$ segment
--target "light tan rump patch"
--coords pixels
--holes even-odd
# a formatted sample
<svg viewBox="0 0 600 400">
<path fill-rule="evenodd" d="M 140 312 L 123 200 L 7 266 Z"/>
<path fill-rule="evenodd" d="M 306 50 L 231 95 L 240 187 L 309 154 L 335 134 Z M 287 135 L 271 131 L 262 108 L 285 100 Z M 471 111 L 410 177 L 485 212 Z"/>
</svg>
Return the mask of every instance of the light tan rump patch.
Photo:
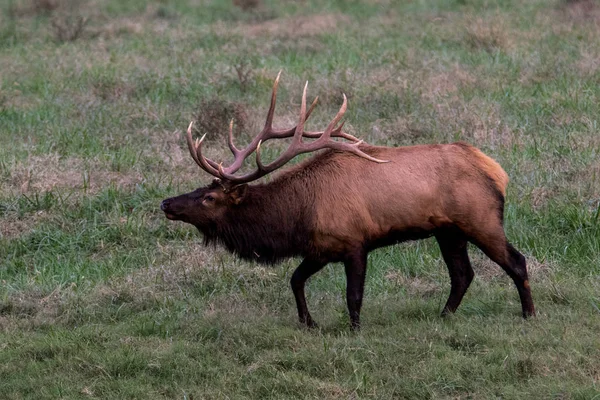
<svg viewBox="0 0 600 400">
<path fill-rule="evenodd" d="M 508 184 L 509 180 L 508 176 L 501 166 L 493 159 L 485 154 L 475 147 L 469 146 L 469 148 L 477 160 L 479 165 L 483 170 L 496 184 L 498 189 L 504 197 L 506 194 L 506 188 Z"/>
</svg>

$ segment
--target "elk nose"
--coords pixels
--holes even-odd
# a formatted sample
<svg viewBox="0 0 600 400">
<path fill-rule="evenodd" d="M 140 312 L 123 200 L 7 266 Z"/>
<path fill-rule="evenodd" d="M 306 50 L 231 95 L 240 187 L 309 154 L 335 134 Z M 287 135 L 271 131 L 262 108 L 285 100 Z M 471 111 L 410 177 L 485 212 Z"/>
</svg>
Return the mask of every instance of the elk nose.
<svg viewBox="0 0 600 400">
<path fill-rule="evenodd" d="M 162 211 L 166 211 L 168 208 L 170 203 L 170 199 L 169 201 L 168 199 L 161 202 L 160 208 Z"/>
</svg>

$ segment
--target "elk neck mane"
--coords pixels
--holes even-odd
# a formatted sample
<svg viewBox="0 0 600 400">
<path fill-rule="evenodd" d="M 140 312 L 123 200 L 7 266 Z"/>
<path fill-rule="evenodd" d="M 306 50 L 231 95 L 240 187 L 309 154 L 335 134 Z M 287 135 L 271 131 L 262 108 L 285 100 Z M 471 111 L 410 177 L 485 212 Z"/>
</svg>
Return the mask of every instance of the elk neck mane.
<svg viewBox="0 0 600 400">
<path fill-rule="evenodd" d="M 311 253 L 310 239 L 314 224 L 313 206 L 315 202 L 315 188 L 324 171 L 323 166 L 333 161 L 331 155 L 336 152 L 326 151 L 284 171 L 270 182 L 253 185 L 249 185 L 243 201 L 237 206 L 231 207 L 227 212 L 224 223 L 203 231 L 206 243 L 219 243 L 224 245 L 227 249 L 243 258 L 266 263 L 274 263 L 284 258 Z"/>
</svg>

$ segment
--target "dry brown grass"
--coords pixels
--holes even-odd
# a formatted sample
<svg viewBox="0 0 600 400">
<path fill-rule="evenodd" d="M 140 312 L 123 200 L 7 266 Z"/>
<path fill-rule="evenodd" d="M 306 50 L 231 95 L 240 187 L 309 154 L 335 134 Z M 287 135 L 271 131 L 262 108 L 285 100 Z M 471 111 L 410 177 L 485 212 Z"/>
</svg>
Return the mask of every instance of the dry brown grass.
<svg viewBox="0 0 600 400">
<path fill-rule="evenodd" d="M 350 20 L 348 16 L 341 14 L 324 14 L 320 15 L 302 16 L 279 18 L 255 24 L 243 25 L 235 29 L 243 36 L 255 37 L 266 36 L 280 37 L 287 38 L 294 37 L 313 36 L 336 31 L 340 25 L 349 24 Z"/>
<path fill-rule="evenodd" d="M 512 284 L 508 276 L 501 267 L 492 261 L 479 251 L 470 251 L 470 257 L 475 275 L 478 279 L 484 282 L 491 282 L 499 279 L 504 280 L 508 283 Z M 541 262 L 532 255 L 524 254 L 526 261 L 529 278 L 534 281 L 537 280 L 543 280 L 547 278 L 552 274 L 556 267 L 552 263 L 547 261 Z"/>
<path fill-rule="evenodd" d="M 596 208 L 597 200 L 600 199 L 600 160 L 596 160 L 586 168 L 580 169 L 575 167 L 567 176 L 566 185 L 572 193 L 577 193 L 582 200 L 595 200 L 589 203 L 589 207 L 593 210 Z"/>
<path fill-rule="evenodd" d="M 596 74 L 600 69 L 600 49 L 582 49 L 579 61 L 576 64 L 576 68 L 582 75 L 587 76 L 592 76 Z"/>
<path fill-rule="evenodd" d="M 436 113 L 438 127 L 442 129 L 449 137 L 454 137 L 458 135 L 460 140 L 466 140 L 476 145 L 499 146 L 506 148 L 515 145 L 519 145 L 521 139 L 517 133 L 512 131 L 503 121 L 500 110 L 497 104 L 491 103 L 480 98 L 475 98 L 469 101 L 465 101 L 461 98 L 453 96 L 449 98 L 438 102 L 433 105 Z"/>
<path fill-rule="evenodd" d="M 11 4 L 8 11 L 12 16 L 17 17 L 23 17 L 34 16 L 42 14 L 48 14 L 54 11 L 59 8 L 63 4 L 58 0 L 19 0 L 21 1 L 16 1 Z"/>
<path fill-rule="evenodd" d="M 401 272 L 392 271 L 386 275 L 387 279 L 392 281 L 396 284 L 405 288 L 410 295 L 425 297 L 429 297 L 443 289 L 439 282 L 436 282 L 423 277 L 410 277 Z"/>
<path fill-rule="evenodd" d="M 9 239 L 18 237 L 32 231 L 38 225 L 47 219 L 47 213 L 44 211 L 39 211 L 26 217 L 27 218 L 21 219 L 14 215 L 5 215 L 0 220 L 0 239 Z"/>
<path fill-rule="evenodd" d="M 391 119 L 379 119 L 373 122 L 370 131 L 368 132 L 370 140 L 374 143 L 380 143 L 392 146 L 409 145 L 431 141 L 433 127 L 418 120 L 409 114 L 408 116 L 401 116 Z M 364 132 L 362 136 L 359 132 L 353 132 L 351 125 L 347 128 L 352 135 L 359 137 L 364 137 Z"/>
<path fill-rule="evenodd" d="M 10 295 L 0 303 L 0 331 L 8 332 L 11 329 L 34 329 L 39 326 L 51 324 L 58 319 L 60 319 L 63 313 L 66 302 L 72 293 L 73 287 L 67 287 L 57 286 L 51 293 L 44 293 L 37 290 L 19 291 Z"/>
<path fill-rule="evenodd" d="M 134 84 L 123 81 L 96 81 L 92 83 L 92 88 L 91 93 L 102 101 L 114 101 L 122 98 L 126 99 L 135 94 L 136 90 L 136 86 Z"/>
<path fill-rule="evenodd" d="M 139 35 L 143 34 L 144 30 L 148 28 L 149 29 L 158 30 L 166 24 L 164 23 L 154 23 L 145 16 L 137 16 L 135 17 L 119 18 L 103 21 L 104 23 L 98 26 L 89 28 L 90 35 L 99 37 L 105 40 L 112 40 L 120 36 L 127 35 Z"/>
<path fill-rule="evenodd" d="M 178 296 L 187 291 L 194 281 L 213 270 L 221 268 L 230 263 L 230 257 L 210 247 L 204 246 L 199 242 L 189 242 L 186 248 L 166 246 L 159 247 L 158 262 L 151 267 L 137 270 L 123 277 L 119 277 L 98 285 L 85 294 L 85 299 L 79 299 L 75 285 L 57 287 L 50 293 L 33 290 L 20 291 L 10 295 L 0 303 L 0 330 L 19 329 L 34 329 L 39 326 L 68 321 L 72 316 L 72 302 L 77 302 L 79 306 L 90 307 L 104 306 L 108 304 L 128 303 L 130 307 L 141 310 L 155 302 L 170 296 Z M 265 269 L 257 266 L 258 273 Z"/>
<path fill-rule="evenodd" d="M 32 155 L 26 159 L 15 163 L 10 170 L 10 176 L 0 184 L 0 191 L 7 193 L 19 193 L 44 192 L 63 189 L 77 190 L 92 193 L 112 184 L 118 187 L 129 187 L 142 181 L 142 175 L 132 170 L 124 173 L 107 170 L 96 162 L 73 157 L 64 159 L 54 152 L 42 156 Z"/>
<path fill-rule="evenodd" d="M 566 0 L 559 6 L 559 10 L 568 18 L 576 22 L 585 22 L 600 23 L 600 6 L 596 0 Z"/>
<path fill-rule="evenodd" d="M 199 237 L 198 240 L 187 242 L 185 247 L 169 245 L 159 246 L 157 261 L 151 267 L 139 269 L 126 276 L 113 279 L 96 287 L 86 298 L 86 302 L 93 304 L 110 304 L 126 302 L 134 309 L 144 309 L 147 305 L 172 296 L 179 297 L 194 296 L 188 292 L 199 282 L 205 282 L 208 276 L 224 269 L 234 271 L 239 268 L 254 279 L 266 280 L 271 279 L 276 275 L 270 268 L 258 265 L 237 264 L 232 256 L 224 253 L 219 249 L 203 245 Z M 208 317 L 217 312 L 230 313 L 247 312 L 248 308 L 244 303 L 237 304 L 235 298 L 229 298 L 222 304 L 207 303 L 205 312 Z"/>
<path fill-rule="evenodd" d="M 473 49 L 484 50 L 488 52 L 492 52 L 498 50 L 508 50 L 513 44 L 511 37 L 509 34 L 509 29 L 505 21 L 500 18 L 472 18 L 466 21 L 465 36 L 465 40 Z"/>
<path fill-rule="evenodd" d="M 417 81 L 421 81 L 422 94 L 425 99 L 429 101 L 434 101 L 440 97 L 444 97 L 456 93 L 462 88 L 467 88 L 473 86 L 478 83 L 478 78 L 470 71 L 458 64 L 454 64 L 446 69 L 429 71 L 425 69 L 420 70 L 424 76 Z"/>
<path fill-rule="evenodd" d="M 550 7 L 536 17 L 536 22 L 545 27 L 545 31 L 550 32 L 558 36 L 569 35 L 576 32 L 583 44 L 594 46 L 597 44 L 597 39 L 600 34 L 600 4 L 594 0 L 566 0 L 561 2 L 555 7 Z"/>
<path fill-rule="evenodd" d="M 17 85 L 12 85 L 15 87 L 9 89 L 5 91 L 0 91 L 0 109 L 5 108 L 11 108 L 18 109 L 24 111 L 33 109 L 39 105 L 41 101 L 37 96 L 33 96 L 26 94 L 19 90 Z"/>
</svg>

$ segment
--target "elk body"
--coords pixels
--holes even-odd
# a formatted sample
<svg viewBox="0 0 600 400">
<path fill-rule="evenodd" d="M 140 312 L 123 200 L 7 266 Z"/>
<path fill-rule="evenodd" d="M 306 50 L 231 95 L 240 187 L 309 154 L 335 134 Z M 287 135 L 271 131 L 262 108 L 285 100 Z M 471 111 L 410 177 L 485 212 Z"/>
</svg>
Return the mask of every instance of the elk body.
<svg viewBox="0 0 600 400">
<path fill-rule="evenodd" d="M 285 131 L 271 128 L 279 75 L 275 82 L 265 128 L 244 150 L 238 150 L 233 143 L 230 125 L 229 145 L 236 159 L 227 169 L 202 155 L 202 140 L 192 142 L 191 123 L 186 136 L 191 154 L 200 167 L 217 178 L 211 185 L 162 202 L 161 208 L 169 219 L 183 221 L 194 225 L 202 232 L 206 243 L 219 243 L 242 258 L 272 263 L 287 257 L 300 256 L 304 259 L 292 275 L 291 283 L 300 322 L 309 326 L 315 326 L 307 307 L 304 291 L 306 280 L 330 262 L 344 262 L 347 281 L 347 302 L 352 328 L 359 327 L 368 252 L 374 249 L 404 241 L 435 236 L 449 272 L 452 291 L 441 314 L 455 312 L 474 276 L 467 252 L 467 242 L 473 243 L 502 268 L 513 280 L 520 296 L 523 317 L 535 315 L 524 257 L 507 241 L 503 227 L 503 212 L 507 175 L 495 161 L 470 145 L 463 143 L 428 145 L 393 148 L 366 145 L 336 126 L 346 110 L 346 97 L 339 112 L 323 132 L 305 132 L 304 125 L 316 102 L 306 112 L 306 85 L 303 94 L 299 124 Z M 260 145 L 267 139 L 292 137 L 292 145 L 277 159 L 266 166 L 260 160 Z M 296 155 L 325 148 L 329 149 L 308 160 L 284 171 L 268 183 L 252 185 L 246 184 L 280 167 Z M 243 176 L 233 175 L 252 152 L 256 154 L 257 170 Z M 317 139 L 304 143 L 302 137 Z M 334 141 L 331 137 L 338 137 L 347 141 Z"/>
</svg>

